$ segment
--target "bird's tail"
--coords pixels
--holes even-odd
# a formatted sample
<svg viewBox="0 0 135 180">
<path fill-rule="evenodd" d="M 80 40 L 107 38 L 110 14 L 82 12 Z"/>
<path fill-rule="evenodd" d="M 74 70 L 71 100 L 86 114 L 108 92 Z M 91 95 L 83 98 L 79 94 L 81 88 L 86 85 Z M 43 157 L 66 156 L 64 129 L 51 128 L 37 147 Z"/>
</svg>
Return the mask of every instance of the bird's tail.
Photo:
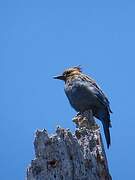
<svg viewBox="0 0 135 180">
<path fill-rule="evenodd" d="M 110 120 L 106 119 L 108 120 L 104 119 L 106 120 L 102 120 L 103 127 L 106 141 L 107 143 L 107 145 L 108 149 L 111 143 L 110 132 L 109 128 L 111 127 L 111 125 Z"/>
</svg>

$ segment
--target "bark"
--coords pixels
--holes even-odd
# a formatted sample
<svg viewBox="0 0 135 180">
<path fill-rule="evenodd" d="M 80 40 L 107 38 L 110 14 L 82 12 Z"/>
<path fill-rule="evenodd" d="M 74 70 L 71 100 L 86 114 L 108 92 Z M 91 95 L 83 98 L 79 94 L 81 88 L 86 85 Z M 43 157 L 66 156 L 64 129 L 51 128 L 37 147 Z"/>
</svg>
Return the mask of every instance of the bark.
<svg viewBox="0 0 135 180">
<path fill-rule="evenodd" d="M 77 128 L 74 134 L 71 133 L 70 130 L 57 127 L 56 134 L 52 135 L 48 135 L 47 130 L 37 130 L 35 139 L 34 143 L 35 153 L 36 159 L 32 160 L 30 165 L 27 169 L 27 175 L 26 179 L 29 180 L 111 180 L 111 176 L 110 176 L 106 157 L 102 141 L 100 132 L 100 128 L 96 124 L 91 111 L 88 111 L 82 114 L 78 114 L 73 120 L 76 124 Z"/>
</svg>

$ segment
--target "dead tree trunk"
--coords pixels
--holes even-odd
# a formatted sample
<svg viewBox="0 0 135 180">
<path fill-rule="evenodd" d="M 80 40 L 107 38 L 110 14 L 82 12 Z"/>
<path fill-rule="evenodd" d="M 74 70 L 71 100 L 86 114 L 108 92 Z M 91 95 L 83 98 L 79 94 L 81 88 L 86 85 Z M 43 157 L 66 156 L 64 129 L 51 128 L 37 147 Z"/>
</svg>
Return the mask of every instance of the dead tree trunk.
<svg viewBox="0 0 135 180">
<path fill-rule="evenodd" d="M 96 125 L 91 110 L 89 113 L 88 111 L 83 114 L 77 116 L 72 120 L 76 123 L 77 127 L 74 135 L 68 130 L 58 127 L 55 135 L 49 136 L 46 130 L 37 130 L 35 139 L 34 144 L 35 149 L 35 153 L 36 159 L 32 160 L 30 165 L 27 170 L 27 180 L 111 180 L 111 177 L 109 173 L 107 161 L 102 141 L 99 127 Z"/>
</svg>

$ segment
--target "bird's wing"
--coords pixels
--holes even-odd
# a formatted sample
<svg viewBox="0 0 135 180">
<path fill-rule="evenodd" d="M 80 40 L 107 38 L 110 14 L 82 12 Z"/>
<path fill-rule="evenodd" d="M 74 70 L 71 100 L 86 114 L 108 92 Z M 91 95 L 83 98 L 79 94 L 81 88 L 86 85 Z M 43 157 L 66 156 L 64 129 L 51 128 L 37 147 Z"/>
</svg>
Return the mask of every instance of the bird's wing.
<svg viewBox="0 0 135 180">
<path fill-rule="evenodd" d="M 90 89 L 95 96 L 97 97 L 100 102 L 101 103 L 108 108 L 109 112 L 113 113 L 112 112 L 110 108 L 110 104 L 109 101 L 106 96 L 101 89 L 94 80 L 89 77 L 85 75 L 86 80 L 88 83 L 88 87 L 89 85 Z"/>
</svg>

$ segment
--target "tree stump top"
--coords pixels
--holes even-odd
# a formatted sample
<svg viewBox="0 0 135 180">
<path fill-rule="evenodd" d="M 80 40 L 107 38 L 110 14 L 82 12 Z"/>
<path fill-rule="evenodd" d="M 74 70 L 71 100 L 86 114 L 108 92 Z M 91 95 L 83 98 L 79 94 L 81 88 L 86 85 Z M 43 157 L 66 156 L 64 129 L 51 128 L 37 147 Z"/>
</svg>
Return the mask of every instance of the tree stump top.
<svg viewBox="0 0 135 180">
<path fill-rule="evenodd" d="M 27 169 L 27 180 L 111 180 L 111 177 L 109 173 L 107 161 L 102 141 L 99 127 L 95 123 L 95 121 L 90 125 L 85 122 L 85 117 L 83 115 L 81 120 L 81 115 L 77 115 L 75 120 L 78 127 L 73 135 L 68 129 L 65 129 L 58 127 L 56 131 L 56 134 L 52 135 L 48 135 L 47 130 L 37 130 L 34 142 L 35 154 L 35 159 L 31 161 L 30 165 Z M 81 121 L 81 125 L 79 124 Z"/>
</svg>

